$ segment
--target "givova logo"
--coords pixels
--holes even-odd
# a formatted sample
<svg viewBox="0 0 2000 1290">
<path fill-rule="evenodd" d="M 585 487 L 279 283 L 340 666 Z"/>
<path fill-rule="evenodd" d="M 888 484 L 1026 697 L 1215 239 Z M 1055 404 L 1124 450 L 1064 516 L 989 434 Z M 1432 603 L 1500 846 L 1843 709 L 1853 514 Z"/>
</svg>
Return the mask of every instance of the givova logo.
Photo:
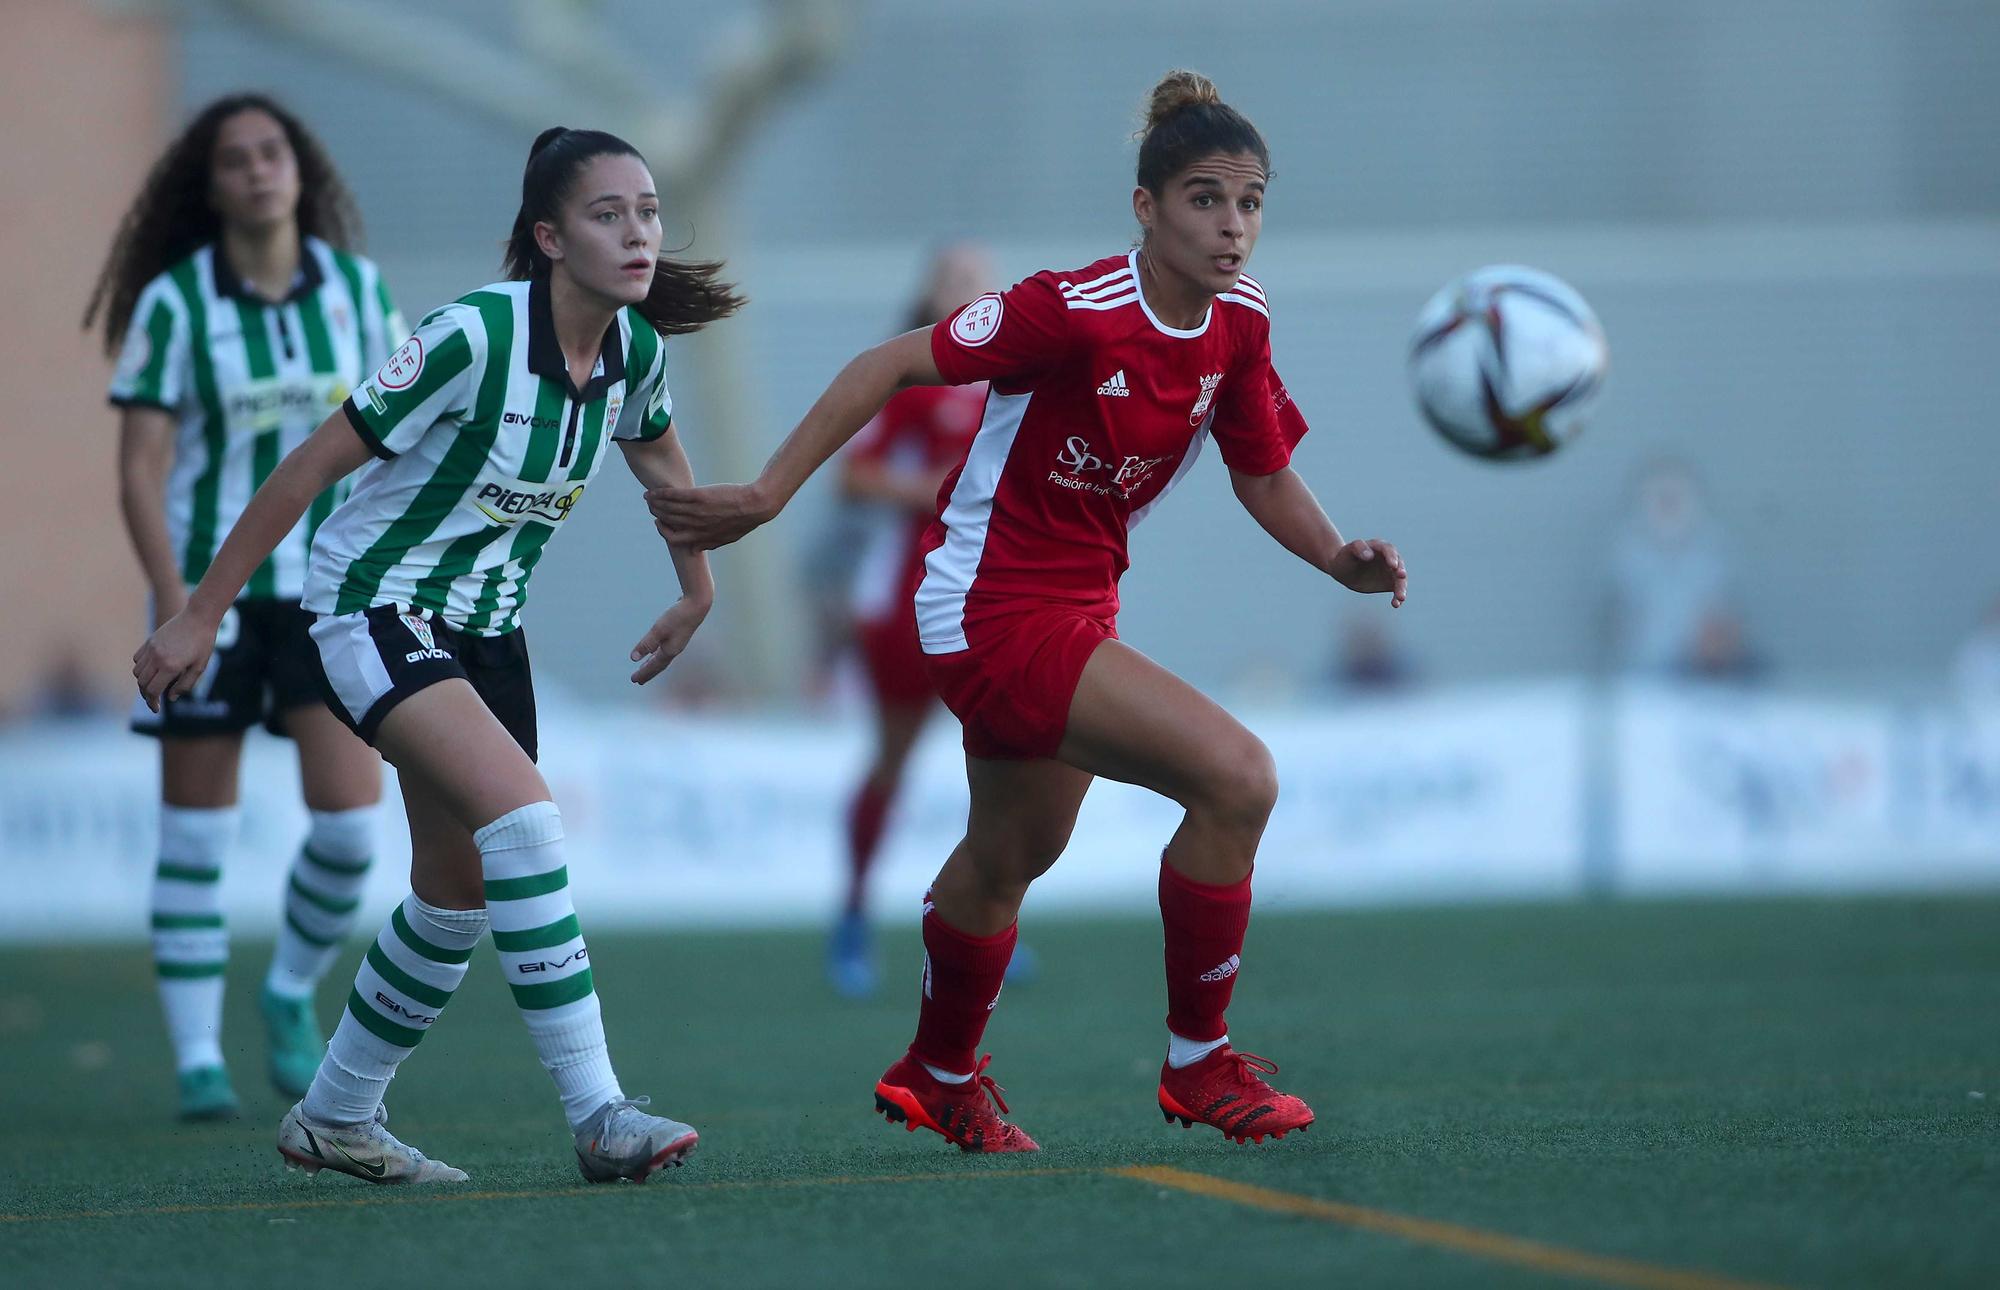
<svg viewBox="0 0 2000 1290">
<path fill-rule="evenodd" d="M 494 523 L 511 525 L 530 519 L 549 524 L 558 524 L 567 517 L 585 490 L 585 483 L 567 480 L 552 484 L 509 479 L 495 479 L 481 482 L 472 500 L 475 507 Z"/>
<path fill-rule="evenodd" d="M 437 646 L 430 621 L 419 613 L 402 613 L 397 616 L 417 642 L 420 648 L 405 654 L 406 662 L 413 663 L 426 660 L 448 660 L 452 657 L 449 652 Z"/>
</svg>

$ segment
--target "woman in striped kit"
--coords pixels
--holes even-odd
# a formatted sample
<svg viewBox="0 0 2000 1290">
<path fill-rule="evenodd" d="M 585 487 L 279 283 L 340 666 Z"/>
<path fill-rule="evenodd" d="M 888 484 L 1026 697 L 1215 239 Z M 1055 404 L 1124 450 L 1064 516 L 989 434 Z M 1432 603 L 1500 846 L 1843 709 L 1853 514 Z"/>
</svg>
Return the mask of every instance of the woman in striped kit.
<svg viewBox="0 0 2000 1290">
<path fill-rule="evenodd" d="M 84 325 L 102 320 L 107 350 L 123 345 L 109 394 L 121 417 L 120 484 L 125 523 L 150 591 L 155 625 L 177 615 L 258 485 L 401 340 L 404 327 L 373 264 L 352 252 L 360 229 L 352 200 L 318 141 L 281 106 L 261 95 L 235 95 L 206 106 L 166 150 L 125 217 L 91 301 Z M 227 939 L 220 898 L 221 862 L 238 829 L 238 775 L 244 731 L 257 723 L 296 743 L 310 830 L 291 867 L 277 947 L 262 990 L 271 1080 L 287 1096 L 302 1096 L 325 1048 L 311 998 L 350 927 L 373 850 L 381 777 L 379 758 L 330 713 L 314 680 L 308 614 L 300 606 L 310 539 L 346 491 L 332 479 L 253 571 L 216 626 L 214 658 L 187 693 L 155 713 L 136 707 L 133 728 L 159 739 L 161 758 L 160 841 L 151 912 L 158 986 L 178 1072 L 180 1113 L 187 1119 L 227 1118 L 238 1106 L 219 1045 Z"/>
<path fill-rule="evenodd" d="M 281 1121 L 277 1147 L 289 1163 L 384 1182 L 464 1181 L 468 1175 L 402 1144 L 385 1129 L 382 1098 L 395 1071 L 437 1020 L 486 929 L 541 1060 L 554 1079 L 586 1179 L 640 1181 L 694 1148 L 696 1131 L 625 1096 L 610 1063 L 588 952 L 568 893 L 561 818 L 537 767 L 536 709 L 520 616 L 531 571 L 615 444 L 645 485 L 691 485 L 693 474 L 672 426 L 662 341 L 729 315 L 742 303 L 712 265 L 660 258 L 660 202 L 649 170 L 631 145 L 603 132 L 555 128 L 535 139 L 506 256 L 507 277 L 437 310 L 263 484 L 180 614 L 157 630 L 135 657 L 135 677 L 149 706 L 184 695 L 202 676 L 219 620 L 245 579 L 329 482 L 370 463 L 315 537 L 305 593 L 323 685 L 340 717 L 397 767 L 412 830 L 412 890 L 369 949 L 312 1087 Z M 681 652 L 710 609 L 714 591 L 704 555 L 669 548 L 682 593 L 632 650 L 635 683 L 650 680 Z"/>
</svg>

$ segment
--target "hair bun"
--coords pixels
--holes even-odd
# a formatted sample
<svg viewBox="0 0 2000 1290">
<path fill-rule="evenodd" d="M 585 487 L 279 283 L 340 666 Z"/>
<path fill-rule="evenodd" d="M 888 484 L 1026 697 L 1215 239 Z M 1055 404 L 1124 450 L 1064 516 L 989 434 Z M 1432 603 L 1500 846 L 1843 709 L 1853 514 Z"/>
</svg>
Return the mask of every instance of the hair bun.
<svg viewBox="0 0 2000 1290">
<path fill-rule="evenodd" d="M 1175 69 L 1164 76 L 1152 91 L 1147 108 L 1146 129 L 1150 131 L 1183 109 L 1199 105 L 1221 105 L 1222 99 L 1214 83 L 1199 73 L 1185 69 Z"/>
</svg>

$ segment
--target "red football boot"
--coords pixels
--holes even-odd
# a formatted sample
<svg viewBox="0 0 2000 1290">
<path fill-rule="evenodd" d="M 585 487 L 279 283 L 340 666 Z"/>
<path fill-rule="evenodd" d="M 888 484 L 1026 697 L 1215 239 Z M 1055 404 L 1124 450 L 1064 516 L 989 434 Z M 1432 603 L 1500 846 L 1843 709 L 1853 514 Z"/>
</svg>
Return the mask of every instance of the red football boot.
<svg viewBox="0 0 2000 1290">
<path fill-rule="evenodd" d="M 1168 1122 L 1178 1121 L 1186 1128 L 1198 1122 L 1217 1127 L 1227 1137 L 1239 1143 L 1281 1138 L 1293 1130 L 1303 1132 L 1313 1123 L 1314 1113 L 1301 1099 L 1275 1090 L 1259 1076 L 1278 1072 L 1277 1064 L 1251 1054 L 1239 1053 L 1226 1044 L 1198 1062 L 1179 1070 L 1163 1065 L 1158 1102 Z"/>
<path fill-rule="evenodd" d="M 994 1109 L 1007 1112 L 1000 1085 L 984 1073 L 991 1059 L 990 1053 L 980 1058 L 970 1080 L 958 1085 L 939 1081 L 913 1056 L 906 1054 L 888 1069 L 875 1087 L 875 1108 L 891 1122 L 902 1122 L 909 1132 L 921 1127 L 934 1131 L 969 1153 L 1033 1152 L 1039 1145 L 1018 1127 L 1001 1119 Z"/>
</svg>

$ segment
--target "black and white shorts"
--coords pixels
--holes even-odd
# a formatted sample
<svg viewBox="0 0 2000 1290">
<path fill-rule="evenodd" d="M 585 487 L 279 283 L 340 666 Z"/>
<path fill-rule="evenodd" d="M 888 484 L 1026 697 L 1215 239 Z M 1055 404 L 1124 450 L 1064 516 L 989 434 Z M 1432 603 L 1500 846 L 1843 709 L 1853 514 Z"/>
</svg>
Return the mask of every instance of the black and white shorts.
<svg viewBox="0 0 2000 1290">
<path fill-rule="evenodd" d="M 536 713 L 525 633 L 519 629 L 493 637 L 463 632 L 428 611 L 383 604 L 360 612 L 319 616 L 309 631 L 316 646 L 320 681 L 333 712 L 372 747 L 383 719 L 399 702 L 440 681 L 465 678 L 532 761 L 539 755 Z"/>
<path fill-rule="evenodd" d="M 160 713 L 151 712 L 141 698 L 134 706 L 130 724 L 133 731 L 155 737 L 178 738 L 238 733 L 260 723 L 273 735 L 285 736 L 284 714 L 292 709 L 323 703 L 316 652 L 309 632 L 316 616 L 293 601 L 246 598 L 235 603 L 224 616 L 208 666 L 188 695 L 163 702 Z"/>
</svg>

